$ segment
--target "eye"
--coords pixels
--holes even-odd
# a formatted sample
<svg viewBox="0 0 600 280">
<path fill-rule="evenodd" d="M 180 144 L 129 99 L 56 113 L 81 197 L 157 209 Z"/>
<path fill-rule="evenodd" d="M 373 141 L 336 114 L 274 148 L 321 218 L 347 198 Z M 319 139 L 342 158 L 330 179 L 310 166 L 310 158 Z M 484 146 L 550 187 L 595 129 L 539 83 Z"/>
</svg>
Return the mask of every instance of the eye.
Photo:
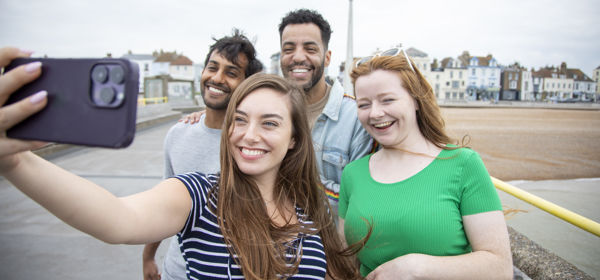
<svg viewBox="0 0 600 280">
<path fill-rule="evenodd" d="M 395 99 L 391 98 L 386 98 L 381 101 L 384 103 L 389 103 L 395 101 Z"/>
<path fill-rule="evenodd" d="M 359 103 L 358 106 L 359 109 L 366 109 L 371 105 L 368 103 Z"/>
<path fill-rule="evenodd" d="M 280 124 L 274 121 L 266 121 L 263 123 L 265 126 L 272 127 L 278 127 L 279 125 Z"/>
<path fill-rule="evenodd" d="M 234 122 L 237 124 L 242 124 L 246 123 L 246 119 L 244 117 L 240 116 L 235 116 L 234 118 Z"/>
<path fill-rule="evenodd" d="M 239 75 L 235 72 L 227 72 L 227 75 L 232 78 L 237 78 L 238 76 Z"/>
</svg>

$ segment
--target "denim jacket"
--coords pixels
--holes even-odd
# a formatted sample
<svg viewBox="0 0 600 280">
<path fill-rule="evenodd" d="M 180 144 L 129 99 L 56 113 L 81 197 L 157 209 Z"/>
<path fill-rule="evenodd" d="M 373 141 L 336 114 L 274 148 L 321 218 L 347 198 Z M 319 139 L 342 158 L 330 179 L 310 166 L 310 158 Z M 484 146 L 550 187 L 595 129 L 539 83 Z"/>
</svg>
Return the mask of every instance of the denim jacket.
<svg viewBox="0 0 600 280">
<path fill-rule="evenodd" d="M 332 86 L 328 100 L 322 112 L 319 116 L 312 130 L 312 138 L 321 180 L 325 187 L 327 196 L 336 215 L 339 195 L 340 183 L 343 168 L 350 162 L 360 158 L 370 153 L 373 147 L 373 143 L 372 139 L 362 126 L 357 117 L 357 107 L 356 102 L 353 97 L 344 95 L 344 90 L 336 79 Z"/>
</svg>

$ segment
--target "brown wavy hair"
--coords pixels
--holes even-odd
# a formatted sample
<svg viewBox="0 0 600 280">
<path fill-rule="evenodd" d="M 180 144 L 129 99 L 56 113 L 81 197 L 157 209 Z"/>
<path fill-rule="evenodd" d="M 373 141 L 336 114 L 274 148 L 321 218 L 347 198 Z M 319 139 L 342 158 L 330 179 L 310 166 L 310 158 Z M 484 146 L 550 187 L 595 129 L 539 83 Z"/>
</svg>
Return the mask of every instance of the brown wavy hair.
<svg viewBox="0 0 600 280">
<path fill-rule="evenodd" d="M 317 170 L 311 135 L 306 116 L 305 97 L 302 90 L 279 76 L 259 73 L 248 78 L 239 85 L 232 95 L 226 114 L 222 132 L 220 154 L 221 173 L 217 193 L 217 202 L 215 210 L 224 239 L 232 255 L 237 255 L 236 260 L 246 279 L 276 279 L 280 275 L 287 276 L 298 272 L 299 258 L 289 267 L 286 262 L 284 243 L 291 237 L 300 234 L 319 234 L 323 243 L 327 262 L 327 273 L 335 279 L 354 279 L 360 277 L 352 254 L 343 249 L 341 241 L 337 233 L 330 208 Z M 290 201 L 303 210 L 308 219 L 315 223 L 311 229 L 289 222 L 282 227 L 274 224 L 267 213 L 265 204 L 257 186 L 252 178 L 241 172 L 234 159 L 230 143 L 230 136 L 233 130 L 235 110 L 246 96 L 261 88 L 269 88 L 287 96 L 291 106 L 292 136 L 295 141 L 294 147 L 287 152 L 280 166 L 274 190 L 274 196 L 277 209 L 283 210 L 286 202 Z"/>
<path fill-rule="evenodd" d="M 458 141 L 448 136 L 445 130 L 445 123 L 442 117 L 439 105 L 437 103 L 436 98 L 430 85 L 417 67 L 412 68 L 409 64 L 416 65 L 410 61 L 402 54 L 394 56 L 377 56 L 368 61 L 361 64 L 353 69 L 350 75 L 353 86 L 358 78 L 369 74 L 377 70 L 383 70 L 395 72 L 402 82 L 402 85 L 416 102 L 418 110 L 416 112 L 418 126 L 420 131 L 426 139 L 438 147 L 444 149 L 455 149 L 459 146 L 465 147 L 469 139 L 467 135 L 462 139 L 462 143 L 459 145 Z M 458 145 L 456 146 L 447 146 L 452 143 Z"/>
</svg>

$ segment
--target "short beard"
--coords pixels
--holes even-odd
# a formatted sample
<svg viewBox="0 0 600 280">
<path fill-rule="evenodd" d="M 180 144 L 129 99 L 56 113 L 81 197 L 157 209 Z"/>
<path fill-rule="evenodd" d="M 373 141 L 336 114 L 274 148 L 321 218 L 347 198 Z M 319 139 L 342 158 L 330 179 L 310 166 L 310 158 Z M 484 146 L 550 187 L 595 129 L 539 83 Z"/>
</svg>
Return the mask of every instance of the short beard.
<svg viewBox="0 0 600 280">
<path fill-rule="evenodd" d="M 208 108 L 214 110 L 226 110 L 230 100 L 231 96 L 231 94 L 228 94 L 227 98 L 222 102 L 214 104 L 212 103 L 207 103 L 205 99 L 205 88 L 204 85 L 201 89 L 201 94 L 203 101 L 204 105 Z"/>
<path fill-rule="evenodd" d="M 306 84 L 303 88 L 303 89 L 306 94 L 309 93 L 310 90 L 312 90 L 323 76 L 324 72 L 324 60 L 323 58 L 321 65 L 321 66 L 318 70 L 313 76 L 309 83 Z"/>
</svg>

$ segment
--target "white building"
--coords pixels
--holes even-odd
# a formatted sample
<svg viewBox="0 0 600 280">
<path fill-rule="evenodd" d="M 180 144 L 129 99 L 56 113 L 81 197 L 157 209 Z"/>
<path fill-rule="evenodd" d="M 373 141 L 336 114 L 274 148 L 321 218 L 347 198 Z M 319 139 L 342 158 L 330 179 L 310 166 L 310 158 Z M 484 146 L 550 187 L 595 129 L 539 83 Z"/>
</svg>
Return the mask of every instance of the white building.
<svg viewBox="0 0 600 280">
<path fill-rule="evenodd" d="M 468 73 L 467 93 L 472 100 L 498 100 L 499 98 L 501 70 L 495 58 L 490 54 L 484 57 L 478 56 L 471 56 L 466 50 L 459 58 L 463 64 L 467 65 Z"/>
<path fill-rule="evenodd" d="M 430 82 L 436 97 L 439 101 L 465 101 L 468 97 L 466 93 L 467 86 L 468 70 L 462 62 L 458 59 L 447 57 L 441 61 L 437 68 L 433 69 L 432 68 Z"/>
<path fill-rule="evenodd" d="M 150 54 L 133 54 L 130 50 L 129 52 L 121 57 L 122 58 L 127 59 L 138 64 L 139 70 L 139 93 L 144 92 L 144 78 L 152 75 L 152 67 L 155 57 Z"/>
</svg>

